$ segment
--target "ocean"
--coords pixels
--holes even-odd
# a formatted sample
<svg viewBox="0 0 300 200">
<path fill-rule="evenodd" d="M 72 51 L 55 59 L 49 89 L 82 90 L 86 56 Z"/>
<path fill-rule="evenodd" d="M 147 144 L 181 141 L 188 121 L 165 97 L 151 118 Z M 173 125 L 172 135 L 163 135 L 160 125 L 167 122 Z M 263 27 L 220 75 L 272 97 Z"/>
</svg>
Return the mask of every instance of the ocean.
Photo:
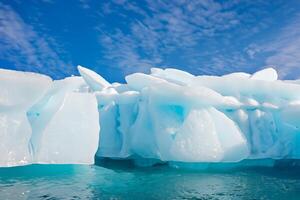
<svg viewBox="0 0 300 200">
<path fill-rule="evenodd" d="M 128 162 L 110 162 L 99 165 L 32 165 L 19 167 L 5 168 L 0 168 L 0 199 L 46 199 L 50 200 L 61 199 L 108 199 L 112 200 L 121 199 L 127 200 L 135 199 L 139 200 L 156 199 L 241 199 L 250 200 L 259 199 L 270 199 L 274 200 L 279 199 L 296 200 L 300 199 L 300 172 L 299 168 L 284 168 L 258 167 L 231 169 L 222 170 L 218 169 L 212 170 L 205 170 L 177 169 L 162 165 L 150 167 L 136 167 Z"/>
</svg>

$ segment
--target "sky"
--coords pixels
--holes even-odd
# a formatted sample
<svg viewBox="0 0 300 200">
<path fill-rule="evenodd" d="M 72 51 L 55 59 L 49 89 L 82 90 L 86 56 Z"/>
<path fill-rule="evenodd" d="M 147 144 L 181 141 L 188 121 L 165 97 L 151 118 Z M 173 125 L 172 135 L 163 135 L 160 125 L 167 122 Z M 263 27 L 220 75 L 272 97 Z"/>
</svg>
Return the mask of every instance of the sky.
<svg viewBox="0 0 300 200">
<path fill-rule="evenodd" d="M 273 67 L 278 71 L 280 79 L 295 79 L 300 78 L 300 0 L 294 0 L 255 0 L 251 1 L 247 0 L 220 1 L 214 0 L 164 0 L 139 0 L 135 1 L 123 0 L 68 0 L 64 1 L 54 0 L 0 0 L 0 68 L 37 72 L 48 75 L 57 80 L 71 75 L 78 75 L 77 65 L 82 65 L 95 71 L 111 82 L 123 82 L 125 75 L 136 72 L 142 72 L 149 73 L 151 67 L 165 68 L 170 67 L 184 70 L 196 75 L 220 75 L 240 71 L 251 73 L 269 66 Z"/>
</svg>

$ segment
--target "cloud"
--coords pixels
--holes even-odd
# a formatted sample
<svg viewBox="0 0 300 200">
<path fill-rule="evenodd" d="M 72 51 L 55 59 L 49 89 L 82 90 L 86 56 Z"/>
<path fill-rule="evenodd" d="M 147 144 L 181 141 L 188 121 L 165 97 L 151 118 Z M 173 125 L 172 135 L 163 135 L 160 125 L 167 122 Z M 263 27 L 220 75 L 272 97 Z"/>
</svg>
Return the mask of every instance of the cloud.
<svg viewBox="0 0 300 200">
<path fill-rule="evenodd" d="M 283 78 L 300 78 L 300 15 L 298 14 L 293 20 L 279 32 L 275 39 L 261 47 L 265 53 L 271 54 L 266 58 L 266 65 L 275 65 L 280 74 Z"/>
<path fill-rule="evenodd" d="M 261 48 L 255 44 L 250 44 L 249 46 L 244 49 L 244 50 L 249 57 L 250 59 L 254 59 L 256 57 L 254 56 L 261 52 Z"/>
<path fill-rule="evenodd" d="M 298 14 L 289 19 L 286 24 L 272 33 L 269 37 L 265 37 L 260 41 L 250 43 L 244 50 L 252 62 L 256 60 L 262 60 L 262 64 L 261 68 L 264 68 L 266 66 L 271 66 L 275 68 L 278 72 L 280 78 L 285 79 L 293 79 L 300 78 L 300 15 Z"/>
<path fill-rule="evenodd" d="M 10 63 L 15 66 L 0 66 L 2 67 L 15 68 L 20 70 L 40 72 L 56 77 L 59 74 L 64 75 L 72 73 L 72 69 L 69 63 L 65 63 L 60 57 L 57 53 L 61 52 L 57 46 L 54 39 L 38 32 L 30 25 L 25 23 L 23 19 L 9 6 L 0 3 L 0 44 L 1 48 L 0 53 L 0 59 L 11 62 Z"/>
<path fill-rule="evenodd" d="M 149 67 L 154 66 L 173 65 L 173 61 L 169 62 L 174 55 L 179 55 L 180 59 L 194 55 L 199 54 L 199 47 L 204 39 L 216 37 L 220 33 L 235 27 L 241 22 L 238 19 L 237 13 L 230 9 L 234 4 L 222 4 L 212 0 L 198 1 L 176 1 L 168 2 L 157 0 L 148 0 L 138 6 L 135 2 L 131 1 L 115 0 L 113 4 L 103 4 L 104 14 L 102 15 L 105 19 L 108 15 L 113 15 L 120 20 L 120 24 L 107 27 L 99 26 L 100 38 L 99 40 L 104 49 L 102 53 L 106 59 L 112 61 L 122 69 L 126 71 L 148 70 Z M 186 64 L 191 64 L 195 62 L 195 58 L 190 58 Z M 205 49 L 200 51 L 206 51 Z"/>
<path fill-rule="evenodd" d="M 88 9 L 91 8 L 89 2 L 89 0 L 79 0 L 79 2 L 80 6 L 84 9 Z"/>
<path fill-rule="evenodd" d="M 300 32 L 300 19 L 299 14 L 295 17 L 298 12 L 297 3 L 288 3 L 284 1 L 269 2 L 265 1 L 247 1 L 239 0 L 227 2 L 211 0 L 191 1 L 178 0 L 174 1 L 148 0 L 143 1 L 115 0 L 104 4 L 101 21 L 105 23 L 113 22 L 99 26 L 100 43 L 103 48 L 102 56 L 109 64 L 117 66 L 126 73 L 139 70 L 146 71 L 152 66 L 170 66 L 187 70 L 196 74 L 222 74 L 237 71 L 243 71 L 251 73 L 267 65 L 277 66 L 281 78 L 297 78 L 300 74 L 299 64 Z"/>
</svg>

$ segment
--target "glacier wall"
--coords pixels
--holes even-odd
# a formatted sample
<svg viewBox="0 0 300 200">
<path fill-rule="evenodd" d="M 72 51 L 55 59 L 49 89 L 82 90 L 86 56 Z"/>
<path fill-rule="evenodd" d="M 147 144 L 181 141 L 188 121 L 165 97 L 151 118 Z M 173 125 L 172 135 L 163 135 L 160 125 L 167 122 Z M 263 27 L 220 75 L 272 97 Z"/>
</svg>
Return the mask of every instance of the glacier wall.
<svg viewBox="0 0 300 200">
<path fill-rule="evenodd" d="M 151 68 L 151 74 L 135 73 L 125 77 L 126 83 L 110 83 L 98 74 L 86 68 L 78 66 L 80 77 L 71 77 L 61 80 L 54 80 L 44 75 L 6 70 L 0 70 L 0 166 L 12 166 L 33 163 L 82 163 L 89 164 L 94 162 L 94 156 L 121 159 L 140 159 L 165 161 L 185 163 L 228 163 L 237 162 L 247 159 L 300 159 L 300 84 L 298 80 L 290 81 L 278 80 L 277 72 L 273 69 L 269 68 L 250 74 L 240 72 L 219 76 L 195 76 L 186 72 L 169 68 L 165 69 Z"/>
<path fill-rule="evenodd" d="M 94 155 L 98 147 L 99 129 L 99 115 L 97 109 L 97 102 L 95 96 L 88 92 L 88 88 L 84 81 L 81 77 L 70 77 L 63 80 L 54 81 L 49 77 L 43 75 L 25 72 L 20 72 L 0 69 L 0 166 L 5 167 L 23 165 L 34 163 L 55 163 L 59 164 L 72 163 L 89 164 L 94 163 Z"/>
</svg>

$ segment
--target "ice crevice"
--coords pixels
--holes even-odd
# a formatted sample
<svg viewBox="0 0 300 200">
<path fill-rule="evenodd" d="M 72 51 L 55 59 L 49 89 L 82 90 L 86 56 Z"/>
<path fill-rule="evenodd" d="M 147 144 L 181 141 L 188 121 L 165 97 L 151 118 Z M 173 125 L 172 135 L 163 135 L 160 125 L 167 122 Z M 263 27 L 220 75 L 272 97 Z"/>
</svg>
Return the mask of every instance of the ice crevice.
<svg viewBox="0 0 300 200">
<path fill-rule="evenodd" d="M 252 74 L 240 72 L 219 76 L 196 76 L 184 71 L 169 68 L 165 69 L 152 68 L 150 74 L 136 73 L 125 76 L 126 83 L 110 83 L 95 72 L 82 66 L 78 66 L 79 76 L 68 77 L 62 80 L 53 80 L 48 76 L 32 73 L 0 69 L 0 166 L 5 167 L 36 163 L 51 163 L 62 164 L 67 163 L 90 164 L 94 163 L 94 156 L 103 158 L 122 159 L 143 159 L 151 161 L 155 160 L 169 163 L 173 166 L 177 163 L 194 165 L 198 163 L 241 163 L 248 159 L 300 159 L 300 85 L 298 80 L 289 81 L 285 80 L 279 80 L 276 70 L 272 68 L 267 68 Z"/>
</svg>

